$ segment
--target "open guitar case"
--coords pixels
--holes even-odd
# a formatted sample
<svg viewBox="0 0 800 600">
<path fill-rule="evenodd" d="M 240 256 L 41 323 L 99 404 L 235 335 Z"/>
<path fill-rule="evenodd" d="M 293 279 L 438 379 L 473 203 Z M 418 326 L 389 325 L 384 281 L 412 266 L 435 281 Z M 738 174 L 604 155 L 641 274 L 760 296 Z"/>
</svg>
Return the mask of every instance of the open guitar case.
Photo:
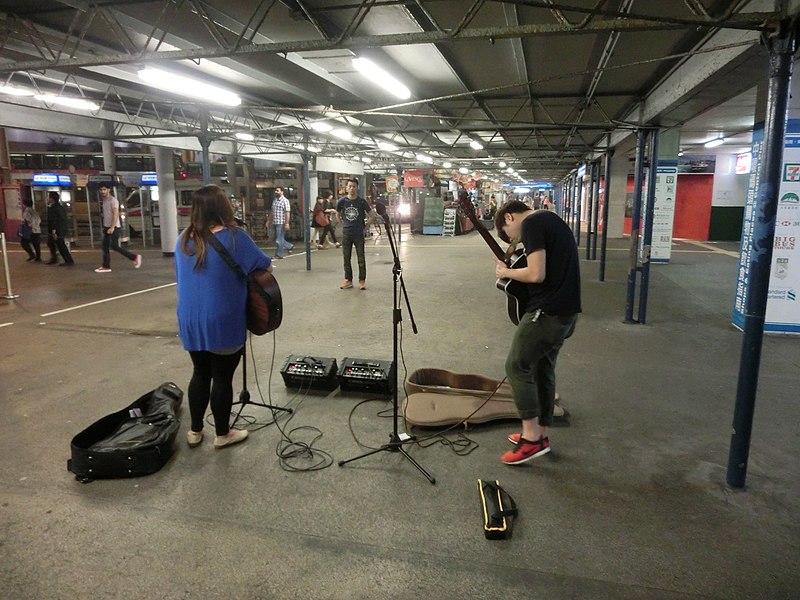
<svg viewBox="0 0 800 600">
<path fill-rule="evenodd" d="M 405 390 L 407 395 L 402 404 L 403 416 L 408 424 L 421 427 L 440 427 L 456 424 L 463 421 L 465 425 L 480 424 L 496 420 L 519 419 L 509 384 L 480 375 L 459 373 L 437 368 L 423 368 L 410 373 L 405 382 Z M 560 405 L 560 399 L 557 394 L 554 410 L 554 422 L 565 424 L 570 414 Z"/>
<path fill-rule="evenodd" d="M 67 462 L 67 469 L 74 474 L 77 480 L 84 483 L 97 479 L 134 477 L 154 473 L 163 467 L 175 451 L 175 441 L 180 425 L 177 413 L 183 398 L 183 391 L 173 382 L 165 382 L 155 389 L 143 395 L 127 407 L 103 417 L 76 435 L 71 442 L 71 457 Z"/>
</svg>

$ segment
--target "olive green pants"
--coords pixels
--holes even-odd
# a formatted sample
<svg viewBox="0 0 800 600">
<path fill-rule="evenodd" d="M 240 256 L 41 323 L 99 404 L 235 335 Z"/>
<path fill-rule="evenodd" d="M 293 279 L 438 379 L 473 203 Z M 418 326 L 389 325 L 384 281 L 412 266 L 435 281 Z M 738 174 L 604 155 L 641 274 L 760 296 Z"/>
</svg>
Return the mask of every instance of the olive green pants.
<svg viewBox="0 0 800 600">
<path fill-rule="evenodd" d="M 548 315 L 538 310 L 524 314 L 513 337 L 506 363 L 507 378 L 511 386 L 516 407 L 521 419 L 530 419 L 538 417 L 539 425 L 548 426 L 552 424 L 556 388 L 555 371 L 557 357 L 564 340 L 573 334 L 578 315 L 560 316 Z"/>
</svg>

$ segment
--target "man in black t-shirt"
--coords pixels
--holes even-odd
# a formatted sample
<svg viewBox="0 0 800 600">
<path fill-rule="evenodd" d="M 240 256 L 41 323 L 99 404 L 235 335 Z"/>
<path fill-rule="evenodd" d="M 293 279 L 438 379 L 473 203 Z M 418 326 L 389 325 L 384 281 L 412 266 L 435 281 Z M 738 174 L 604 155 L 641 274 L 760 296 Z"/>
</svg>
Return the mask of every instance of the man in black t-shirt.
<svg viewBox="0 0 800 600">
<path fill-rule="evenodd" d="M 498 278 L 510 279 L 526 283 L 529 299 L 526 310 L 515 332 L 506 362 L 506 373 L 522 425 L 522 432 L 509 434 L 508 440 L 517 447 L 501 456 L 503 463 L 515 465 L 529 461 L 551 451 L 546 429 L 552 424 L 555 395 L 555 366 L 558 353 L 565 339 L 573 333 L 581 307 L 578 251 L 572 232 L 565 222 L 553 212 L 542 210 L 534 211 L 520 201 L 511 201 L 499 209 L 495 217 L 495 225 L 502 240 L 508 243 L 511 239 L 520 238 L 524 246 L 526 257 L 526 265 L 518 268 L 510 268 L 496 258 L 496 274 Z"/>
<path fill-rule="evenodd" d="M 371 208 L 367 202 L 358 195 L 358 180 L 353 178 L 348 180 L 346 188 L 348 194 L 338 200 L 337 209 L 343 223 L 342 246 L 343 252 L 344 282 L 340 285 L 340 289 L 348 289 L 353 287 L 353 277 L 351 260 L 353 245 L 356 249 L 359 275 L 359 290 L 366 290 L 366 269 L 364 231 L 365 219 Z"/>
</svg>

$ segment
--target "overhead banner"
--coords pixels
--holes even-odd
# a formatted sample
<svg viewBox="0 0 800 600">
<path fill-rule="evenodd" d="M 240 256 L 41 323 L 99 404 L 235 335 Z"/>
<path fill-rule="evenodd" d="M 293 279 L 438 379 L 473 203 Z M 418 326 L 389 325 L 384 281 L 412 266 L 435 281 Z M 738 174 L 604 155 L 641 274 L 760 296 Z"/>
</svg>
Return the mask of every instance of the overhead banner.
<svg viewBox="0 0 800 600">
<path fill-rule="evenodd" d="M 677 161 L 664 161 L 658 163 L 655 186 L 655 194 L 650 263 L 668 263 L 671 259 L 671 253 L 673 226 L 675 209 L 675 194 L 678 170 Z"/>
<path fill-rule="evenodd" d="M 407 188 L 419 188 L 424 187 L 424 174 L 423 170 L 403 170 L 403 186 Z"/>
<path fill-rule="evenodd" d="M 770 279 L 764 331 L 796 334 L 800 333 L 800 307 L 797 300 L 797 294 L 800 289 L 800 248 L 797 243 L 800 236 L 800 147 L 800 119 L 788 119 L 784 147 L 782 179 L 779 191 Z M 763 125 L 753 131 L 752 167 L 745 208 L 737 285 L 732 322 L 741 330 L 744 326 L 744 314 L 753 249 L 753 225 L 756 218 L 756 198 L 759 182 L 759 170 L 763 149 Z"/>
</svg>

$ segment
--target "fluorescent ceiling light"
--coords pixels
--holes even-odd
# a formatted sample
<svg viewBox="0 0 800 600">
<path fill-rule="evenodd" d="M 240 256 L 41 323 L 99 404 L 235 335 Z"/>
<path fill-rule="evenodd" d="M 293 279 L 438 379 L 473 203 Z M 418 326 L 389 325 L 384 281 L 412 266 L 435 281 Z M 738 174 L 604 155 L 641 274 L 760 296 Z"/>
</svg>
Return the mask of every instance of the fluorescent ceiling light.
<svg viewBox="0 0 800 600">
<path fill-rule="evenodd" d="M 368 157 L 364 156 L 366 157 L 361 157 L 361 161 L 365 163 L 371 163 L 372 161 L 372 159 Z"/>
<path fill-rule="evenodd" d="M 505 172 L 510 174 L 514 172 L 514 169 L 512 167 L 508 167 Z"/>
<path fill-rule="evenodd" d="M 321 148 L 315 146 L 309 145 L 305 148 L 308 152 L 317 153 L 321 152 Z"/>
<path fill-rule="evenodd" d="M 471 148 L 475 149 L 476 150 L 480 150 L 484 148 L 484 147 L 481 143 L 476 140 L 470 140 L 469 144 Z"/>
<path fill-rule="evenodd" d="M 507 165 L 504 161 L 500 161 L 498 164 L 500 168 L 505 168 Z"/>
<path fill-rule="evenodd" d="M 684 156 L 684 152 L 683 151 L 679 151 L 678 153 L 678 157 L 680 157 Z"/>
<path fill-rule="evenodd" d="M 324 133 L 330 132 L 333 128 L 329 123 L 322 121 L 315 121 L 310 124 L 310 127 L 314 130 L 319 132 Z"/>
<path fill-rule="evenodd" d="M 240 140 L 247 141 L 252 141 L 256 138 L 253 134 L 241 132 L 237 132 L 236 134 L 235 132 L 235 137 Z"/>
<path fill-rule="evenodd" d="M 343 128 L 337 128 L 330 131 L 331 135 L 335 135 L 334 136 L 344 140 L 348 140 L 352 138 L 352 133 L 350 130 Z"/>
<path fill-rule="evenodd" d="M 416 154 L 416 159 L 423 162 L 429 163 L 433 163 L 433 158 L 427 155 L 423 154 Z"/>
<path fill-rule="evenodd" d="M 461 167 L 460 169 L 459 167 L 459 173 L 463 174 L 467 174 L 469 173 L 469 169 L 465 167 Z"/>
<path fill-rule="evenodd" d="M 156 68 L 148 67 L 138 71 L 139 78 L 148 85 L 178 94 L 203 100 L 207 102 L 229 106 L 240 106 L 241 98 L 236 94 L 230 91 L 201 81 L 196 79 L 161 70 Z"/>
<path fill-rule="evenodd" d="M 383 141 L 379 141 L 377 145 L 381 150 L 388 151 L 394 151 L 398 149 L 399 148 L 395 145 L 391 143 Z"/>
<path fill-rule="evenodd" d="M 452 167 L 452 163 L 448 162 L 444 162 L 442 165 L 443 167 L 448 169 Z"/>
<path fill-rule="evenodd" d="M 100 106 L 95 103 L 84 99 L 59 96 L 48 94 L 35 94 L 34 98 L 41 101 L 72 108 L 88 110 L 98 110 Z"/>
<path fill-rule="evenodd" d="M 369 59 L 361 57 L 355 57 L 352 61 L 353 66 L 367 78 L 372 82 L 378 85 L 391 93 L 395 96 L 404 100 L 411 97 L 411 92 L 405 85 Z"/>
<path fill-rule="evenodd" d="M 725 143 L 725 139 L 721 137 L 718 137 L 707 142 L 703 145 L 707 148 L 713 148 L 721 145 Z"/>
<path fill-rule="evenodd" d="M 12 95 L 17 96 L 35 96 L 35 91 L 27 90 L 6 85 L 2 85 L 4 86 L 0 86 L 0 93 Z"/>
</svg>

